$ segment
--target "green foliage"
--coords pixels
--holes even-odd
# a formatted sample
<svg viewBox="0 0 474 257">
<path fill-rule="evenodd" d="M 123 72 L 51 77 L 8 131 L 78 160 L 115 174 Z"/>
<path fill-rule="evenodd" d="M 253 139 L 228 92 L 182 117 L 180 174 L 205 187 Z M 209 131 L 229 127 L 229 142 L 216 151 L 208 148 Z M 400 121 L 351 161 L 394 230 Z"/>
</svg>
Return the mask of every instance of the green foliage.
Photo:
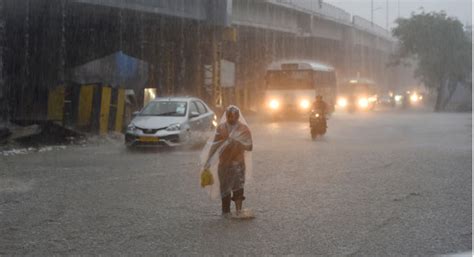
<svg viewBox="0 0 474 257">
<path fill-rule="evenodd" d="M 400 40 L 400 47 L 398 53 L 395 57 L 395 63 L 399 63 L 403 60 L 413 58 L 418 62 L 415 73 L 428 87 L 437 88 L 441 87 L 446 81 L 462 81 L 471 76 L 472 69 L 471 58 L 471 39 L 467 37 L 462 25 L 457 19 L 449 17 L 443 12 L 434 12 L 428 13 L 422 12 L 418 14 L 413 13 L 410 18 L 401 18 L 396 21 L 398 26 L 392 30 L 392 35 Z"/>
</svg>

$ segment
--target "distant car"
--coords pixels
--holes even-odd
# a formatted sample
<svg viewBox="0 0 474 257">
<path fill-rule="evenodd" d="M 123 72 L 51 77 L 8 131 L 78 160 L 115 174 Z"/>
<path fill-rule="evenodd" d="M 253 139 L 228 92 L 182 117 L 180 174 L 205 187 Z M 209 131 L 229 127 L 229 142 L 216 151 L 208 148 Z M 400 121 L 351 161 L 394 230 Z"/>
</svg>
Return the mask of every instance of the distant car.
<svg viewBox="0 0 474 257">
<path fill-rule="evenodd" d="M 365 111 L 374 110 L 376 106 L 378 97 L 377 98 L 376 90 L 377 86 L 375 82 L 370 79 L 364 78 L 358 78 L 352 79 L 345 80 L 341 82 L 338 94 L 337 107 L 340 110 L 346 110 L 350 112 L 359 111 Z"/>
<path fill-rule="evenodd" d="M 389 95 L 384 95 L 380 97 L 379 96 L 377 103 L 379 106 L 388 107 L 392 108 L 395 107 L 396 103 L 395 98 Z"/>
<path fill-rule="evenodd" d="M 167 97 L 165 98 L 157 98 L 149 102 L 140 112 L 134 113 L 134 117 L 128 126 L 125 136 L 125 143 L 128 147 L 143 146 L 157 146 L 161 145 L 176 146 L 195 142 L 206 139 L 217 124 L 216 116 L 212 110 L 200 99 L 192 97 Z"/>
</svg>

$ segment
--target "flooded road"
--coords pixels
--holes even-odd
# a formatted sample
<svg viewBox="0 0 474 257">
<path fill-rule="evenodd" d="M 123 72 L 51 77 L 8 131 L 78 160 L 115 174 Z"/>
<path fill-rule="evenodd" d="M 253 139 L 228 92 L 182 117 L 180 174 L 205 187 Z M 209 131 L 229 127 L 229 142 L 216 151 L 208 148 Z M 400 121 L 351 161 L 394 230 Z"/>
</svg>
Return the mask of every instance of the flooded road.
<svg viewBox="0 0 474 257">
<path fill-rule="evenodd" d="M 254 137 L 253 178 L 247 182 L 245 207 L 255 210 L 256 219 L 241 222 L 220 217 L 220 200 L 211 200 L 199 186 L 199 149 L 127 151 L 120 141 L 112 141 L 17 155 L 0 156 L 0 255 L 67 255 L 71 254 L 98 255 L 136 255 L 221 256 L 227 254 L 260 256 L 266 254 L 276 255 L 373 256 L 430 255 L 471 251 L 471 140 L 471 114 L 402 113 L 380 112 L 352 114 L 337 113 L 330 118 L 328 134 L 312 142 L 306 120 L 270 123 L 257 118 L 248 119 Z"/>
</svg>

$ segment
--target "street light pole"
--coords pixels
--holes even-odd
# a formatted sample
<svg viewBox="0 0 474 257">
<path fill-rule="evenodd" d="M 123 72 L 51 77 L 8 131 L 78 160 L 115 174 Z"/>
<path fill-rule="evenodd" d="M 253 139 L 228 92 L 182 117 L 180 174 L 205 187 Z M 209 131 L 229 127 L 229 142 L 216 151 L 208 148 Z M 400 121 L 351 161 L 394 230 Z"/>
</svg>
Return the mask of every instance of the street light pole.
<svg viewBox="0 0 474 257">
<path fill-rule="evenodd" d="M 388 32 L 389 28 L 389 2 L 390 1 L 386 0 L 386 29 Z"/>
<path fill-rule="evenodd" d="M 400 18 L 400 0 L 398 0 L 398 17 L 396 18 Z"/>
<path fill-rule="evenodd" d="M 371 24 L 373 27 L 373 15 L 374 13 L 373 0 L 371 0 Z"/>
<path fill-rule="evenodd" d="M 383 9 L 381 6 L 380 8 L 380 6 L 374 9 L 374 0 L 371 0 L 371 24 L 373 27 L 374 23 L 374 12 L 378 10 Z"/>
</svg>

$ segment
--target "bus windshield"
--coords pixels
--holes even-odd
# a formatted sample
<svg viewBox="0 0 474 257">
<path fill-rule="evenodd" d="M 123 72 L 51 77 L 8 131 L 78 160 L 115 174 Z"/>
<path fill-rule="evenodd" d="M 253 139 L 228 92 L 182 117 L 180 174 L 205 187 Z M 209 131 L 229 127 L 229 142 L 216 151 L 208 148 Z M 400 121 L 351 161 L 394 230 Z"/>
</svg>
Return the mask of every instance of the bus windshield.
<svg viewBox="0 0 474 257">
<path fill-rule="evenodd" d="M 267 83 L 268 89 L 313 89 L 312 71 L 306 70 L 307 71 L 295 70 L 284 70 L 280 71 L 269 71 L 267 74 Z"/>
<path fill-rule="evenodd" d="M 368 94 L 374 93 L 371 85 L 367 84 L 352 84 L 348 83 L 342 88 L 341 93 L 347 94 L 349 95 Z"/>
</svg>

